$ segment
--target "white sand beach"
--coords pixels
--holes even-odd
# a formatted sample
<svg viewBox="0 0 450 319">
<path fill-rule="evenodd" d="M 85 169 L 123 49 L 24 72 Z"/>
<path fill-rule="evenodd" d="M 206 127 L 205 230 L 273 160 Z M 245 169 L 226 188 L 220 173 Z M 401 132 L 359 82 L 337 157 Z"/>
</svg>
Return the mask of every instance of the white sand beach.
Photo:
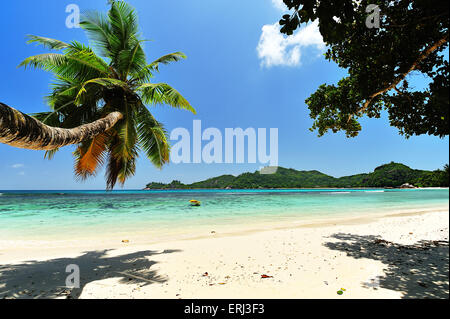
<svg viewBox="0 0 450 319">
<path fill-rule="evenodd" d="M 0 241 L 0 298 L 237 298 L 449 298 L 448 270 L 449 266 L 449 207 L 443 211 L 394 215 L 376 219 L 362 219 L 344 220 L 318 225 L 287 225 L 283 228 L 263 231 L 230 233 L 214 232 L 199 234 L 200 238 L 152 243 L 150 239 L 129 239 L 129 243 L 116 239 L 110 239 L 44 242 L 34 241 Z M 80 288 L 65 288 L 66 268 L 71 263 L 80 267 Z"/>
</svg>

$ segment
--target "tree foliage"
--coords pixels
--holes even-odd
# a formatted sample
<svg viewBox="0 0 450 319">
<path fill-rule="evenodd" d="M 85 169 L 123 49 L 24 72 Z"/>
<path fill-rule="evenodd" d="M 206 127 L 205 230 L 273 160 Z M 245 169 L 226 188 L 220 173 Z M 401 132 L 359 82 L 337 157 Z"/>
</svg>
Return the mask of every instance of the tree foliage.
<svg viewBox="0 0 450 319">
<path fill-rule="evenodd" d="M 425 134 L 443 137 L 449 135 L 449 63 L 444 54 L 448 46 L 449 2 L 440 0 L 355 0 L 332 1 L 306 0 L 283 0 L 292 13 L 284 15 L 280 21 L 281 32 L 290 35 L 302 24 L 318 20 L 321 35 L 328 48 L 325 55 L 328 60 L 333 61 L 340 67 L 348 71 L 348 75 L 336 84 L 323 84 L 306 100 L 313 123 L 312 130 L 317 130 L 320 137 L 330 130 L 334 132 L 344 130 L 349 138 L 356 136 L 361 130 L 360 118 L 364 116 L 371 118 L 379 118 L 382 110 L 388 111 L 390 124 L 399 129 L 400 134 L 407 136 Z M 380 28 L 367 28 L 366 20 L 371 18 L 366 10 L 369 4 L 377 5 L 380 10 Z M 418 74 L 428 79 L 430 84 L 424 89 L 417 89 L 410 84 L 410 74 Z"/>
<path fill-rule="evenodd" d="M 91 47 L 75 41 L 68 43 L 53 39 L 39 36 L 29 36 L 29 43 L 39 44 L 51 50 L 61 51 L 57 53 L 48 53 L 29 57 L 22 62 L 21 66 L 39 68 L 53 73 L 55 77 L 51 94 L 46 98 L 53 111 L 34 114 L 34 117 L 48 125 L 64 128 L 71 128 L 92 122 L 112 112 L 120 112 L 124 118 L 107 131 L 79 144 L 75 152 L 75 175 L 82 179 L 95 175 L 102 166 L 106 166 L 107 189 L 112 189 L 118 181 L 122 184 L 135 173 L 138 153 L 142 150 L 156 167 L 160 167 L 169 161 L 169 144 L 166 130 L 162 124 L 155 119 L 146 105 L 165 104 L 180 109 L 195 111 L 186 99 L 176 90 L 166 83 L 153 83 L 153 77 L 159 70 L 160 65 L 175 62 L 186 57 L 182 52 L 171 53 L 148 63 L 143 47 L 144 40 L 140 38 L 137 16 L 133 8 L 124 1 L 110 1 L 111 7 L 107 14 L 94 11 L 85 13 L 82 17 L 80 24 L 89 38 Z M 50 158 L 54 155 L 55 150 L 45 154 Z"/>
</svg>

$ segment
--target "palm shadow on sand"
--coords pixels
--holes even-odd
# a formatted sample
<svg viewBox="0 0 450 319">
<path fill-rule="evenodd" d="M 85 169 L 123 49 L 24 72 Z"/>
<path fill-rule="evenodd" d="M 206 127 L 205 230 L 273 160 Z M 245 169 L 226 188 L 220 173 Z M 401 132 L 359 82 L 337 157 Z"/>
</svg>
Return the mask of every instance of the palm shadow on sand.
<svg viewBox="0 0 450 319">
<path fill-rule="evenodd" d="M 93 281 L 111 278 L 120 278 L 119 283 L 136 284 L 142 286 L 154 283 L 162 283 L 168 280 L 150 268 L 157 263 L 149 258 L 154 255 L 178 252 L 181 250 L 165 250 L 161 252 L 149 251 L 141 251 L 119 256 L 106 256 L 110 250 L 84 252 L 82 255 L 72 258 L 63 258 L 41 261 L 29 261 L 17 264 L 0 265 L 0 298 L 55 298 L 59 297 L 72 298 L 78 298 L 85 285 Z M 80 270 L 80 288 L 66 288 L 66 278 L 71 274 L 66 272 L 66 267 L 72 264 L 78 265 Z"/>
<path fill-rule="evenodd" d="M 402 298 L 419 298 L 424 299 L 445 298 L 449 299 L 449 245 L 448 241 L 420 241 L 412 245 L 402 245 L 384 240 L 376 236 L 364 236 L 340 233 L 329 236 L 340 241 L 336 242 L 328 242 L 323 245 L 330 249 L 344 252 L 349 256 L 357 259 L 362 258 L 366 258 L 380 261 L 385 265 L 384 270 L 384 276 L 378 277 L 378 283 L 374 285 L 370 283 L 362 283 L 362 286 L 371 289 L 383 288 L 402 292 Z"/>
</svg>

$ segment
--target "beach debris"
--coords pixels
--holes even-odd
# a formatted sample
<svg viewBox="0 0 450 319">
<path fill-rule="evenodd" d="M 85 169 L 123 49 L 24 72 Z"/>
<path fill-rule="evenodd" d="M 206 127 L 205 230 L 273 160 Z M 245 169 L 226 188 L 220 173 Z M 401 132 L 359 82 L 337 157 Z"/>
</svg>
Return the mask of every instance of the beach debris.
<svg viewBox="0 0 450 319">
<path fill-rule="evenodd" d="M 387 246 L 392 244 L 394 243 L 381 239 L 377 239 L 373 242 L 376 244 L 382 244 Z"/>
<path fill-rule="evenodd" d="M 273 276 L 267 275 L 266 274 L 262 274 L 261 277 L 262 279 L 267 278 L 273 278 Z"/>
<path fill-rule="evenodd" d="M 211 231 L 211 234 L 215 234 L 217 232 L 215 231 Z"/>
<path fill-rule="evenodd" d="M 222 282 L 217 284 L 221 285 L 225 285 L 227 283 Z"/>
<path fill-rule="evenodd" d="M 341 288 L 341 289 L 337 291 L 338 296 L 339 295 L 343 295 L 343 293 L 347 290 L 345 288 Z"/>
<path fill-rule="evenodd" d="M 204 277 L 209 275 L 208 272 L 205 272 L 202 276 Z"/>
<path fill-rule="evenodd" d="M 129 243 L 129 240 L 122 240 L 122 243 Z"/>
<path fill-rule="evenodd" d="M 201 204 L 201 202 L 197 200 L 191 200 L 189 201 L 191 206 L 200 206 Z"/>
</svg>

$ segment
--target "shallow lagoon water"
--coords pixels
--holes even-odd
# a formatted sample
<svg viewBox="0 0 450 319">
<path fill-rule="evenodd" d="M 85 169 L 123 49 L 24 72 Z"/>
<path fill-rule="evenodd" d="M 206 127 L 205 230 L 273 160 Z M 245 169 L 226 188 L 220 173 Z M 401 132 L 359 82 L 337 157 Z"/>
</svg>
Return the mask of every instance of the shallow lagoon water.
<svg viewBox="0 0 450 319">
<path fill-rule="evenodd" d="M 252 228 L 252 225 L 286 222 L 296 223 L 300 221 L 319 220 L 347 217 L 369 216 L 373 214 L 406 212 L 448 208 L 449 198 L 449 189 L 422 189 L 400 190 L 364 189 L 303 189 L 299 190 L 185 190 L 163 191 L 115 191 L 111 192 L 97 191 L 0 191 L 0 239 L 77 238 L 87 236 L 111 236 L 133 232 L 147 232 L 151 235 L 164 234 L 181 234 L 191 232 L 195 229 L 211 230 L 221 226 Z M 201 200 L 202 204 L 199 208 L 188 206 L 191 199 Z"/>
</svg>

